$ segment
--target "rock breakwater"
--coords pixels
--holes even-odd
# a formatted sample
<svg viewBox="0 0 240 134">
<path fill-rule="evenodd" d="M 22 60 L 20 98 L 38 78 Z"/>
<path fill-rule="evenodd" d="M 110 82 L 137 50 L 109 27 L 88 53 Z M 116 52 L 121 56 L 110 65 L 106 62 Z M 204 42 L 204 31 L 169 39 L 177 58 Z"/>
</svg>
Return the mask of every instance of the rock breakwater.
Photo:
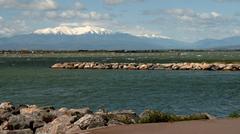
<svg viewBox="0 0 240 134">
<path fill-rule="evenodd" d="M 65 63 L 57 63 L 51 66 L 51 68 L 56 69 L 106 69 L 125 70 L 165 70 L 163 69 L 170 70 L 199 70 L 224 71 L 240 71 L 240 64 L 233 64 L 213 63 L 169 63 L 165 64 L 157 63 L 108 63 L 88 62 L 67 62 Z"/>
<path fill-rule="evenodd" d="M 120 111 L 110 112 L 104 109 L 94 112 L 88 108 L 82 108 L 72 109 L 64 108 L 56 109 L 50 106 L 46 107 L 39 107 L 35 105 L 21 105 L 15 106 L 9 102 L 4 102 L 0 104 L 0 133 L 3 134 L 80 134 L 89 129 L 100 127 L 129 124 L 146 123 L 169 122 L 175 121 L 194 120 L 204 120 L 213 119 L 213 117 L 206 113 L 202 113 L 189 115 L 179 115 L 163 113 L 159 111 L 151 110 L 146 110 L 139 115 L 131 110 L 124 110 Z"/>
</svg>

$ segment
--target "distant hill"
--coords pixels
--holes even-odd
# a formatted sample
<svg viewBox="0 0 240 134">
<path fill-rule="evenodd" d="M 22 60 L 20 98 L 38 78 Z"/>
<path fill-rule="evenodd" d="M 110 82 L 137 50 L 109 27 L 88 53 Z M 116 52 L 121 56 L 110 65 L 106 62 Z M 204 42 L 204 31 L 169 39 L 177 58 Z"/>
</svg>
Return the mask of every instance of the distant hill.
<svg viewBox="0 0 240 134">
<path fill-rule="evenodd" d="M 195 43 L 193 43 L 193 47 L 196 49 L 239 49 L 240 47 L 240 36 L 234 36 L 236 37 L 231 37 L 217 40 L 215 39 L 207 39 L 199 41 Z"/>
<path fill-rule="evenodd" d="M 174 40 L 166 37 L 152 36 L 138 36 L 125 33 L 115 32 L 110 31 L 103 28 L 86 26 L 86 27 L 73 27 L 61 26 L 63 27 L 49 28 L 37 30 L 30 34 L 20 35 L 15 36 L 11 37 L 0 38 L 0 49 L 5 50 L 20 50 L 22 49 L 35 50 L 39 49 L 44 50 L 149 50 L 160 49 L 164 50 L 169 49 L 240 49 L 240 37 L 233 37 L 220 40 L 216 40 L 212 39 L 202 40 L 195 43 L 187 43 L 180 41 Z"/>
<path fill-rule="evenodd" d="M 121 49 L 132 50 L 139 49 L 137 50 L 154 49 L 171 49 L 175 48 L 182 49 L 187 48 L 186 43 L 166 38 L 156 37 L 135 36 L 125 33 L 115 33 L 110 31 L 103 28 L 95 27 L 81 27 L 73 28 L 65 26 L 61 27 L 41 29 L 34 32 L 32 34 L 20 35 L 12 37 L 0 39 L 0 49 L 40 49 L 63 50 L 74 50 L 78 49 L 95 50 L 102 50 L 100 49 L 109 50 L 116 50 Z"/>
</svg>

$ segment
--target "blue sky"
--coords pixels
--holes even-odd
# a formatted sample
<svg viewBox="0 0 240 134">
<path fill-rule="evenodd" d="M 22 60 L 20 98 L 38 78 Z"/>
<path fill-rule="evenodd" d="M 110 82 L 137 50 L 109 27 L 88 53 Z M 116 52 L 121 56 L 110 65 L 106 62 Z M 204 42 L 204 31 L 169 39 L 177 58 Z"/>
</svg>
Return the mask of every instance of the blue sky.
<svg viewBox="0 0 240 134">
<path fill-rule="evenodd" d="M 124 32 L 136 35 L 153 35 L 170 37 L 170 38 L 183 41 L 192 42 L 203 39 L 210 38 L 219 39 L 232 36 L 240 36 L 240 0 L 0 0 L 0 36 L 11 36 L 26 33 L 30 33 L 38 29 L 52 27 L 56 27 L 61 25 L 76 26 L 84 26 L 89 25 L 101 27 L 117 32 Z"/>
</svg>

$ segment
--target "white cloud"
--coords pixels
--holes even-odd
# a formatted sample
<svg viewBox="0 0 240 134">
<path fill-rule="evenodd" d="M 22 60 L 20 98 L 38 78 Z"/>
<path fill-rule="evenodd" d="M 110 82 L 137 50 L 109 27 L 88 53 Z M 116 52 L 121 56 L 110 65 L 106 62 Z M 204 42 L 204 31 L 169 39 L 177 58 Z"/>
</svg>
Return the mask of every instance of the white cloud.
<svg viewBox="0 0 240 134">
<path fill-rule="evenodd" d="M 57 7 L 57 3 L 53 0 L 34 0 L 26 2 L 18 0 L 0 0 L 0 7 L 5 8 L 10 8 L 27 9 L 32 9 L 43 10 L 56 9 Z"/>
<path fill-rule="evenodd" d="M 89 12 L 84 12 L 77 10 L 67 10 L 63 11 L 50 11 L 46 12 L 46 17 L 50 19 L 63 19 L 61 20 L 68 19 L 78 19 L 95 20 L 108 20 L 112 19 L 112 16 L 110 14 L 106 13 L 101 13 L 93 11 Z"/>
<path fill-rule="evenodd" d="M 213 20 L 219 18 L 221 18 L 221 14 L 217 12 L 213 11 L 214 12 L 196 12 L 190 9 L 169 9 L 162 11 L 167 14 L 171 15 L 183 21 L 194 21 L 199 20 L 197 21 L 206 20 Z"/>
<path fill-rule="evenodd" d="M 116 5 L 121 3 L 125 1 L 123 0 L 104 0 L 105 3 L 111 5 Z"/>
<path fill-rule="evenodd" d="M 76 1 L 74 5 L 75 5 L 76 9 L 82 10 L 85 9 L 85 5 L 80 2 L 81 1 Z"/>
<path fill-rule="evenodd" d="M 217 17 L 221 16 L 219 13 L 215 12 L 211 12 L 211 14 L 213 17 Z"/>
<path fill-rule="evenodd" d="M 117 5 L 121 4 L 125 2 L 142 2 L 145 0 L 103 0 L 104 3 L 108 5 Z"/>
<path fill-rule="evenodd" d="M 18 32 L 25 32 L 27 28 L 25 22 L 21 20 L 9 21 L 4 20 L 4 18 L 0 16 L 0 36 L 10 36 L 16 34 Z"/>
<path fill-rule="evenodd" d="M 236 35 L 239 31 L 235 28 L 239 26 L 240 18 L 235 16 L 222 14 L 220 12 L 216 11 L 205 12 L 197 11 L 190 9 L 172 8 L 174 9 L 167 9 L 149 10 L 145 10 L 142 15 L 147 15 L 151 17 L 150 21 L 145 21 L 145 25 L 151 23 L 153 28 L 154 27 L 162 30 L 167 35 L 175 39 L 180 40 L 191 42 L 194 41 L 209 38 L 217 38 L 217 39 Z M 171 29 L 174 28 L 174 30 L 168 30 Z M 232 31 L 231 29 L 235 29 L 235 30 Z"/>
<path fill-rule="evenodd" d="M 240 2 L 240 0 L 215 0 L 213 1 L 222 2 Z"/>
</svg>

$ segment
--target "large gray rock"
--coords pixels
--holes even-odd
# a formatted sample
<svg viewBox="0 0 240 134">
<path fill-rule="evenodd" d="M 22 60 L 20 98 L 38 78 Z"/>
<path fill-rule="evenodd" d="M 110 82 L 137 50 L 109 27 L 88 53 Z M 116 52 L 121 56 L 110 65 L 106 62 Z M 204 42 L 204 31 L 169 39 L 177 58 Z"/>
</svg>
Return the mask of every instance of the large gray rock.
<svg viewBox="0 0 240 134">
<path fill-rule="evenodd" d="M 15 130 L 22 129 L 26 129 L 30 128 L 31 122 L 32 121 L 28 118 L 22 115 L 13 115 L 15 116 L 11 116 L 9 119 L 9 120 L 4 128 L 4 129 L 9 130 Z"/>
<path fill-rule="evenodd" d="M 36 132 L 36 134 L 65 134 L 65 133 L 68 129 L 72 127 L 71 121 L 72 119 L 72 117 L 67 115 L 63 115 L 59 117 L 54 120 L 50 123 L 47 124 L 42 127 L 37 129 Z"/>
<path fill-rule="evenodd" d="M 35 121 L 37 120 L 39 122 L 38 120 L 44 121 L 46 123 L 52 122 L 56 117 L 57 119 L 57 116 L 52 107 L 46 107 L 38 108 L 38 107 L 34 105 L 30 105 L 32 106 L 29 106 L 25 108 L 20 109 L 20 114 L 25 116 L 29 118 L 32 118 L 30 119 Z"/>
<path fill-rule="evenodd" d="M 86 114 L 92 114 L 93 112 L 89 109 L 91 108 L 82 108 L 78 109 L 70 109 L 66 112 L 72 116 L 78 116 L 82 117 Z"/>
<path fill-rule="evenodd" d="M 8 121 L 5 121 L 4 125 L 2 125 L 2 129 L 7 130 L 14 130 L 27 129 L 31 129 L 33 131 L 37 130 L 36 129 L 44 126 L 45 122 L 43 121 L 37 116 L 32 115 L 32 116 L 16 115 L 14 115 L 10 117 Z"/>
<path fill-rule="evenodd" d="M 106 126 L 107 121 L 100 115 L 87 114 L 85 115 L 73 124 L 76 125 L 77 125 L 83 130 L 93 128 Z"/>
</svg>

